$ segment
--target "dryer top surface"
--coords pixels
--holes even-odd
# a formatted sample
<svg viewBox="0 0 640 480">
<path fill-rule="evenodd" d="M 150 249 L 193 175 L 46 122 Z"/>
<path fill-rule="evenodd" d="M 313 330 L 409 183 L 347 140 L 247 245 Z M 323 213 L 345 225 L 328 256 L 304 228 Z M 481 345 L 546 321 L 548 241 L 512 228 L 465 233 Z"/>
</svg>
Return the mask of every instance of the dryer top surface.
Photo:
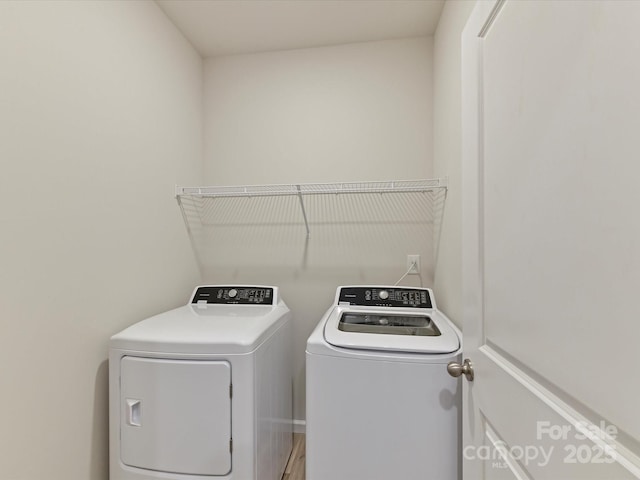
<svg viewBox="0 0 640 480">
<path fill-rule="evenodd" d="M 130 350 L 169 353 L 202 354 L 237 354 L 248 353 L 254 350 L 289 318 L 289 308 L 280 300 L 277 305 L 242 305 L 190 304 L 149 318 L 133 325 L 112 337 L 110 343 L 111 348 Z"/>
</svg>

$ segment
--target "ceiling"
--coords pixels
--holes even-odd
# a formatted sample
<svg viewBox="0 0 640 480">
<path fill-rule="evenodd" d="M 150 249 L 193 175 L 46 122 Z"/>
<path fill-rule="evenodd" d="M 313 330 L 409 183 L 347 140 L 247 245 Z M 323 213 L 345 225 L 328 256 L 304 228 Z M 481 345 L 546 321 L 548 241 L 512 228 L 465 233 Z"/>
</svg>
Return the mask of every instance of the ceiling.
<svg viewBox="0 0 640 480">
<path fill-rule="evenodd" d="M 433 35 L 441 13 L 445 0 L 155 0 L 161 8 L 203 57 L 316 47 L 348 43 Z"/>
</svg>

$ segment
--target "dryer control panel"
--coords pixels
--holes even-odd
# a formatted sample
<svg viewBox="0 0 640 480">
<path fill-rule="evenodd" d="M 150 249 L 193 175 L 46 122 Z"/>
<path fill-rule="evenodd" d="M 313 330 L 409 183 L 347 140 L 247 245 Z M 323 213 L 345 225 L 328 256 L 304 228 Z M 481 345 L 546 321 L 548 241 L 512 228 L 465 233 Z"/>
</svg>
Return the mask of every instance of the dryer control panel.
<svg viewBox="0 0 640 480">
<path fill-rule="evenodd" d="M 341 305 L 348 304 L 348 305 L 371 306 L 396 307 L 433 308 L 430 293 L 428 289 L 419 288 L 364 286 L 358 287 L 340 287 L 338 290 L 337 303 Z"/>
<path fill-rule="evenodd" d="M 274 287 L 248 286 L 201 286 L 196 289 L 191 301 L 192 304 L 200 304 L 204 303 L 208 304 L 257 305 L 274 305 Z"/>
</svg>

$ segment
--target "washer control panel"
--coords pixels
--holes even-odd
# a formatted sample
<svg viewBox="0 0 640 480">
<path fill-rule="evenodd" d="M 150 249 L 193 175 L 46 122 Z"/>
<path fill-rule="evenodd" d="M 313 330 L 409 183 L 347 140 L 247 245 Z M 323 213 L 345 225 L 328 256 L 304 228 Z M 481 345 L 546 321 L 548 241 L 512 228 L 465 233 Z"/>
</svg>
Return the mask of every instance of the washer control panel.
<svg viewBox="0 0 640 480">
<path fill-rule="evenodd" d="M 270 287 L 246 286 L 199 286 L 196 290 L 191 301 L 192 304 L 200 304 L 204 303 L 209 304 L 273 305 L 274 301 L 274 289 Z"/>
<path fill-rule="evenodd" d="M 341 305 L 348 304 L 348 305 L 371 306 L 429 308 L 433 308 L 430 293 L 428 289 L 416 288 L 392 287 L 370 287 L 339 287 L 337 302 Z"/>
</svg>

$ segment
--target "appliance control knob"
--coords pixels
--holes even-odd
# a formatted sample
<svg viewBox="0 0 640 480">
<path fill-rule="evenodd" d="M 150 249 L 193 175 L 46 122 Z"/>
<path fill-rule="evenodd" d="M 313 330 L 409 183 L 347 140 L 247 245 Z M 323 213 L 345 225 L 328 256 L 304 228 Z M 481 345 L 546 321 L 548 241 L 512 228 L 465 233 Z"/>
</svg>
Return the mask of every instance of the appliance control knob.
<svg viewBox="0 0 640 480">
<path fill-rule="evenodd" d="M 234 298 L 236 297 L 238 292 L 237 291 L 236 289 L 230 289 L 228 293 L 229 298 Z"/>
<path fill-rule="evenodd" d="M 380 299 L 385 300 L 389 298 L 389 294 L 388 291 L 384 290 L 381 290 L 378 295 Z"/>
</svg>

